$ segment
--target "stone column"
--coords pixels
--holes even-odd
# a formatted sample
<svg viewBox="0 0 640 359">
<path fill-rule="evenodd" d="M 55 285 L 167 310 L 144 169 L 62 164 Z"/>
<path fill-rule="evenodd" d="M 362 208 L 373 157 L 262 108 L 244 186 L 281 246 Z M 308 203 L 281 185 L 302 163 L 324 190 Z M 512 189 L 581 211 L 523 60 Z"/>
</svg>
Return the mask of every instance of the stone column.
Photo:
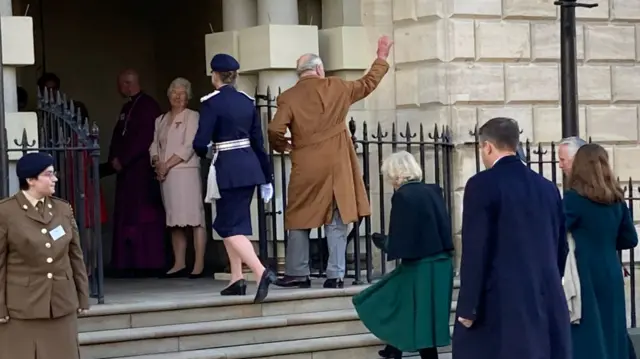
<svg viewBox="0 0 640 359">
<path fill-rule="evenodd" d="M 206 60 L 206 75 L 210 77 L 210 61 L 213 56 L 218 53 L 226 53 L 236 58 L 241 65 L 240 72 L 237 82 L 237 89 L 243 91 L 253 97 L 257 84 L 257 75 L 252 72 L 248 73 L 244 71 L 245 63 L 240 55 L 239 48 L 239 33 L 244 30 L 257 26 L 257 4 L 256 0 L 222 0 L 222 12 L 223 32 L 209 34 L 205 35 Z M 251 205 L 252 225 L 255 234 L 250 238 L 254 241 L 254 248 L 257 248 L 258 230 L 257 217 L 257 207 L 255 198 Z M 215 248 L 217 253 L 224 253 L 223 247 L 219 236 L 214 230 L 213 235 Z M 215 279 L 222 280 L 229 280 L 229 273 L 215 273 Z M 253 279 L 248 268 L 243 266 L 246 279 Z M 227 264 L 227 257 L 223 254 L 216 259 Z M 215 220 L 215 206 L 212 206 L 212 216 Z"/>
<path fill-rule="evenodd" d="M 299 25 L 298 5 L 297 0 L 258 0 L 258 24 L 262 26 L 277 25 Z M 258 73 L 258 92 L 266 96 L 268 89 L 272 97 L 278 96 L 279 92 L 294 86 L 298 79 L 295 70 L 295 59 L 290 59 L 294 62 L 282 70 L 275 66 L 269 66 Z M 278 157 L 273 158 L 275 177 L 274 187 L 275 191 L 274 200 L 278 210 L 284 212 L 283 193 L 287 190 L 288 182 L 288 176 L 284 182 L 281 175 L 283 166 L 288 169 L 292 165 L 288 156 Z M 284 224 L 282 213 L 277 220 L 277 228 L 273 228 L 272 223 L 267 223 L 267 228 L 270 233 L 269 239 L 273 238 L 274 231 L 278 241 L 284 240 Z M 285 256 L 284 242 L 280 242 L 278 246 L 276 264 L 279 271 L 284 270 Z M 265 129 L 269 121 L 266 110 L 262 112 Z M 284 38 L 279 38 L 275 40 L 283 42 Z M 270 243 L 268 251 L 272 251 Z M 273 253 L 270 254 L 275 257 Z"/>
<path fill-rule="evenodd" d="M 298 25 L 299 19 L 297 0 L 258 0 L 258 25 Z M 292 86 L 297 82 L 297 76 L 295 72 L 290 69 L 282 70 L 277 70 L 269 69 L 260 71 L 258 78 L 258 89 L 261 94 L 266 94 L 267 87 L 270 87 L 272 94 L 277 94 L 279 89 L 283 91 Z M 295 63 L 291 66 L 295 68 Z"/>
<path fill-rule="evenodd" d="M 23 131 L 27 130 L 28 141 L 36 141 L 36 149 L 38 145 L 38 137 L 37 116 L 35 112 L 18 112 L 16 66 L 33 65 L 35 61 L 33 25 L 32 17 L 13 17 L 12 0 L 1 0 L 0 5 L 0 14 L 2 18 L 2 45 L 3 79 L 5 122 L 8 149 L 13 149 L 17 147 L 14 143 L 14 139 L 21 140 Z M 22 156 L 22 152 L 9 152 L 9 173 L 2 176 L 9 175 L 9 189 L 11 193 L 18 191 L 18 184 L 15 175 L 15 162 Z"/>
<path fill-rule="evenodd" d="M 360 0 L 352 0 L 348 1 L 338 0 L 322 0 L 322 28 L 325 29 L 346 26 L 362 26 L 361 8 L 361 4 Z"/>
<path fill-rule="evenodd" d="M 5 112 L 18 112 L 17 91 L 16 68 L 12 66 L 4 66 L 3 69 L 4 100 Z M 0 3 L 0 16 L 12 16 L 12 4 L 11 0 L 2 0 Z"/>
<path fill-rule="evenodd" d="M 256 0 L 222 0 L 223 26 L 223 31 L 237 31 L 246 28 L 257 26 L 257 4 Z"/>
<path fill-rule="evenodd" d="M 254 27 L 257 25 L 257 0 L 223 0 L 222 4 L 223 20 L 223 31 L 231 33 L 235 43 L 237 43 L 237 32 L 243 29 Z M 254 74 L 245 74 L 239 75 L 237 82 L 237 88 L 253 96 L 257 85 L 257 76 Z M 237 45 L 233 56 L 238 57 Z"/>
<path fill-rule="evenodd" d="M 363 26 L 362 5 L 360 0 L 345 1 L 335 0 L 322 0 L 322 30 L 320 30 L 320 54 L 323 59 L 328 76 L 335 76 L 348 80 L 359 79 L 374 61 L 378 35 L 385 34 L 391 36 L 393 31 Z M 391 126 L 395 119 L 393 103 L 386 106 L 377 99 L 380 95 L 393 98 L 393 83 L 392 75 L 388 74 L 383 83 L 366 99 L 352 105 L 346 119 L 348 122 L 352 117 L 356 123 L 356 137 L 362 138 L 363 124 L 367 123 L 370 135 L 379 122 L 385 131 L 391 132 Z M 390 201 L 393 190 L 391 186 L 379 187 L 378 165 L 371 165 L 369 174 L 371 195 L 370 199 L 372 211 L 371 222 L 373 232 L 378 232 L 383 227 L 380 223 L 386 223 L 388 228 Z M 360 249 L 359 258 L 362 270 L 366 269 L 365 254 L 365 228 L 363 224 L 360 228 Z M 372 262 L 375 271 L 381 271 L 381 253 L 378 249 L 372 248 Z M 378 155 L 376 146 L 369 146 L 368 157 L 373 164 L 377 163 Z M 353 263 L 355 259 L 354 246 L 350 245 L 347 250 L 348 262 Z M 391 145 L 385 145 L 383 157 L 391 151 Z M 391 270 L 392 262 L 386 262 L 387 270 Z M 382 202 L 384 202 L 385 213 L 381 214 Z M 357 151 L 361 151 L 363 146 L 358 146 Z M 359 156 L 365 155 L 359 152 Z"/>
<path fill-rule="evenodd" d="M 244 29 L 239 32 L 239 53 L 241 61 L 241 70 L 245 73 L 258 74 L 258 90 L 261 95 L 266 95 L 268 87 L 271 91 L 271 97 L 277 96 L 279 88 L 283 91 L 291 87 L 297 82 L 296 67 L 296 61 L 301 54 L 308 53 L 318 53 L 318 32 L 316 26 L 309 26 L 299 25 L 298 5 L 297 0 L 257 0 L 258 16 L 258 26 Z M 276 206 L 276 211 L 282 211 L 284 207 L 282 194 L 286 191 L 288 175 L 283 178 L 281 174 L 283 166 L 288 173 L 289 164 L 288 155 L 282 156 L 276 155 L 274 159 L 275 175 L 274 186 L 275 192 L 273 200 Z M 284 238 L 283 224 L 283 213 L 277 215 L 277 224 L 275 229 L 268 221 L 268 239 L 276 238 L 280 240 Z M 283 264 L 284 246 L 279 244 L 277 254 L 279 264 Z M 262 112 L 263 126 L 267 125 L 268 120 L 265 108 Z M 253 225 L 257 235 L 257 224 Z"/>
<path fill-rule="evenodd" d="M 18 111 L 17 98 L 17 90 L 16 67 L 4 66 L 3 69 L 3 81 L 4 99 L 5 113 L 14 113 Z M 15 162 L 10 160 L 9 165 L 10 178 L 9 185 L 9 190 L 11 194 L 18 190 L 18 185 L 17 180 L 13 175 L 15 172 Z M 12 16 L 12 4 L 11 0 L 4 0 L 0 2 L 0 16 Z M 7 143 L 13 143 L 12 132 L 11 134 L 7 132 Z M 9 119 L 5 118 L 5 122 Z M 9 125 L 6 126 L 8 129 Z"/>
<path fill-rule="evenodd" d="M 298 25 L 299 21 L 298 6 L 297 0 L 258 0 L 258 24 L 261 25 L 271 24 L 292 25 Z"/>
</svg>

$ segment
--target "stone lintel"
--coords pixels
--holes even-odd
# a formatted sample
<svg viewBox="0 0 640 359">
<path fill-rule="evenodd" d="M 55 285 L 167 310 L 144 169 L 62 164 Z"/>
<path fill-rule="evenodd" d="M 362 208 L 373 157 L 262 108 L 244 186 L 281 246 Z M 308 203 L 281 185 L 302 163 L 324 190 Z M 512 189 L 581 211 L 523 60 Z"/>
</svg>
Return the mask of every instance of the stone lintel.
<svg viewBox="0 0 640 359">
<path fill-rule="evenodd" d="M 319 45 L 320 55 L 323 59 L 326 71 L 363 70 L 367 69 L 370 65 L 371 59 L 367 44 L 367 34 L 364 27 L 356 26 L 343 26 L 319 31 Z"/>
<path fill-rule="evenodd" d="M 13 66 L 19 66 L 34 65 L 35 59 L 33 21 L 32 17 L 22 16 L 2 16 L 0 19 L 1 23 L 2 39 L 2 59 L 4 65 Z"/>
<path fill-rule="evenodd" d="M 226 53 L 234 57 L 240 62 L 239 56 L 238 31 L 226 31 L 224 32 L 205 34 L 205 67 L 206 75 L 210 76 L 210 62 L 213 56 L 218 53 Z"/>
<path fill-rule="evenodd" d="M 10 161 L 17 161 L 24 154 L 20 151 L 12 151 L 15 150 L 21 149 L 21 146 L 17 146 L 14 141 L 15 139 L 18 143 L 22 143 L 23 135 L 26 129 L 27 138 L 26 138 L 28 145 L 33 145 L 35 140 L 35 146 L 30 146 L 30 148 L 38 148 L 38 123 L 37 114 L 34 112 L 11 112 L 5 114 L 8 148 L 9 148 L 8 157 Z"/>
<path fill-rule="evenodd" d="M 267 70 L 290 69 L 295 69 L 297 60 L 303 53 L 318 53 L 318 26 L 292 25 L 280 25 L 270 24 L 239 30 L 239 55 L 241 66 L 241 72 L 255 72 Z"/>
</svg>

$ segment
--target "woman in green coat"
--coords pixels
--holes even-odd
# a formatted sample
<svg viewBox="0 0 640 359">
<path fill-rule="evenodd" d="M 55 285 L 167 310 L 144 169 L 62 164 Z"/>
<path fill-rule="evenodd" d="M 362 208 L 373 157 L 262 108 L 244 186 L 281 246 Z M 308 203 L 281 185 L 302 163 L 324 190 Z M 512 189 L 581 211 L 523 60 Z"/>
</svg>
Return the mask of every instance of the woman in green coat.
<svg viewBox="0 0 640 359">
<path fill-rule="evenodd" d="M 575 256 L 580 284 L 581 306 L 581 316 L 579 323 L 572 325 L 573 357 L 577 359 L 625 359 L 630 357 L 631 348 L 627 333 L 623 274 L 617 251 L 634 248 L 638 243 L 637 234 L 623 194 L 610 167 L 606 150 L 597 144 L 588 144 L 581 147 L 575 155 L 564 201 L 566 221 L 566 230 L 571 233 L 575 241 Z"/>
<path fill-rule="evenodd" d="M 408 152 L 402 151 L 392 155 L 383 162 L 381 170 L 396 191 L 393 196 L 388 236 L 373 234 L 374 244 L 387 252 L 387 260 L 401 259 L 401 263 L 396 269 L 353 298 L 353 303 L 363 324 L 377 337 L 390 345 L 380 353 L 389 358 L 401 358 L 403 352 L 419 352 L 422 359 L 438 359 L 437 348 L 450 345 L 449 323 L 453 282 L 453 272 L 451 227 L 441 188 L 436 185 L 422 183 L 422 171 L 414 157 Z"/>
</svg>

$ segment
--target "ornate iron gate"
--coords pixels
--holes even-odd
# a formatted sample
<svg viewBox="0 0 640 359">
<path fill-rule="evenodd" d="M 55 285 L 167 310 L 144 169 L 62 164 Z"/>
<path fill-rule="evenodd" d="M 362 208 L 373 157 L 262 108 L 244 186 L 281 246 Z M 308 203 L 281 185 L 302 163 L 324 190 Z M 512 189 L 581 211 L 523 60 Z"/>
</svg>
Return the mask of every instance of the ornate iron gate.
<svg viewBox="0 0 640 359">
<path fill-rule="evenodd" d="M 68 201 L 73 208 L 80 233 L 83 252 L 90 280 L 90 292 L 92 297 L 96 298 L 101 305 L 104 301 L 104 287 L 102 235 L 103 211 L 100 192 L 99 173 L 100 149 L 98 141 L 99 129 L 95 123 L 91 125 L 88 118 L 83 118 L 81 111 L 64 94 L 48 90 L 38 94 L 38 141 L 32 139 L 33 135 L 24 130 L 20 139 L 9 139 L 9 147 L 7 151 L 10 158 L 16 159 L 29 152 L 41 152 L 48 153 L 54 158 L 58 179 L 55 195 Z"/>
</svg>

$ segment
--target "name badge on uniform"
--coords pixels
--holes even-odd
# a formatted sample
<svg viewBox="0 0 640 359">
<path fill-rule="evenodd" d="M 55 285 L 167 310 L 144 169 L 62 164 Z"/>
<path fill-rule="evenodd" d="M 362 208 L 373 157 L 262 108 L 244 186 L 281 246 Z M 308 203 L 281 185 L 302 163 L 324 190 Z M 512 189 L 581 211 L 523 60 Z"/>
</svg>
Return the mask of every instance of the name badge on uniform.
<svg viewBox="0 0 640 359">
<path fill-rule="evenodd" d="M 59 225 L 59 226 L 49 232 L 50 235 L 54 242 L 55 241 L 56 241 L 66 234 L 66 233 L 61 225 Z"/>
</svg>

